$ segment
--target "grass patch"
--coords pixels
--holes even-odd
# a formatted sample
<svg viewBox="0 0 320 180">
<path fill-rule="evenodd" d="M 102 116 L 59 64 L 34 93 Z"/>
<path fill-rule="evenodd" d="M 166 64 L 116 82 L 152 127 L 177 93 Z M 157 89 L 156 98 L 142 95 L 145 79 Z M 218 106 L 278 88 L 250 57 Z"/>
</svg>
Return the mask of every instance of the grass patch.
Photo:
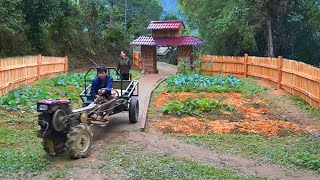
<svg viewBox="0 0 320 180">
<path fill-rule="evenodd" d="M 311 116 L 316 117 L 320 119 L 320 110 L 319 110 L 312 106 L 302 99 L 300 97 L 296 96 L 289 96 L 299 108 L 304 110 L 306 112 L 310 114 Z"/>
<path fill-rule="evenodd" d="M 132 70 L 131 74 L 132 72 L 132 79 L 138 79 L 142 77 L 142 73 L 141 75 L 140 71 L 136 70 Z"/>
<path fill-rule="evenodd" d="M 153 94 L 157 94 L 167 91 L 167 83 L 166 85 L 165 81 L 164 81 L 158 85 L 156 89 L 153 90 Z"/>
<path fill-rule="evenodd" d="M 235 91 L 240 93 L 247 97 L 253 96 L 264 92 L 267 91 L 268 88 L 258 85 L 253 78 L 245 78 L 247 79 L 242 78 L 240 84 Z"/>
<path fill-rule="evenodd" d="M 36 136 L 38 129 L 37 121 L 36 102 L 42 99 L 55 99 L 59 98 L 69 99 L 75 102 L 76 106 L 80 106 L 79 99 L 80 101 L 79 95 L 82 88 L 80 88 L 83 84 L 83 74 L 77 73 L 69 73 L 67 74 L 59 75 L 54 78 L 48 79 L 43 79 L 34 83 L 32 86 L 23 86 L 10 92 L 10 93 L 0 97 L 0 112 L 2 116 L 0 123 L 0 179 L 14 179 L 13 176 L 20 175 L 26 177 L 46 169 L 50 162 L 46 157 L 41 143 L 41 139 Z"/>
<path fill-rule="evenodd" d="M 73 174 L 70 170 L 66 170 L 62 171 L 61 170 L 57 170 L 52 172 L 49 174 L 49 179 L 70 179 L 69 177 Z"/>
<path fill-rule="evenodd" d="M 44 152 L 39 138 L 36 138 L 36 130 L 23 130 L 7 128 L 1 128 L 0 131 L 0 179 L 7 177 L 11 177 L 12 173 L 28 174 L 39 171 L 44 170 L 50 162 L 45 158 L 44 159 L 45 152 Z"/>
<path fill-rule="evenodd" d="M 132 147 L 126 144 L 122 143 L 117 143 L 110 148 L 106 150 L 106 152 L 101 159 L 106 162 L 100 165 L 101 170 L 105 173 L 108 178 L 109 175 L 114 178 L 119 179 L 259 179 L 254 177 L 243 176 L 234 171 L 228 170 L 224 168 L 217 168 L 192 161 L 188 160 L 171 157 L 172 156 L 154 154 L 142 152 L 138 147 Z"/>
<path fill-rule="evenodd" d="M 311 138 L 298 136 L 276 137 L 266 137 L 258 135 L 229 134 L 228 134 L 222 135 L 196 135 L 188 137 L 182 135 L 181 140 L 184 142 L 200 145 L 212 150 L 229 153 L 238 154 L 258 160 L 274 163 L 287 166 L 291 166 L 296 165 L 308 169 L 316 171 L 320 174 L 320 143 Z"/>
</svg>

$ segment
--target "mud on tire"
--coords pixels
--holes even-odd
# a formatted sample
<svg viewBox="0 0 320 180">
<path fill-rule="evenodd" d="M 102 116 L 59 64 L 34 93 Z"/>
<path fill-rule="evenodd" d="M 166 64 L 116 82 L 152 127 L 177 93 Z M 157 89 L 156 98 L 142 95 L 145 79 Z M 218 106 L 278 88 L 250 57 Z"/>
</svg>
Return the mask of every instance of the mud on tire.
<svg viewBox="0 0 320 180">
<path fill-rule="evenodd" d="M 43 146 L 44 152 L 45 150 L 48 154 L 53 155 L 58 155 L 64 152 L 65 148 L 65 139 L 67 138 L 63 137 L 65 138 L 43 138 L 42 144 Z M 49 149 L 50 143 L 54 143 L 51 145 L 53 145 L 53 149 L 55 154 L 52 154 L 50 151 L 50 147 Z"/>
<path fill-rule="evenodd" d="M 67 151 L 70 157 L 76 159 L 87 157 L 89 154 L 90 149 L 92 141 L 92 138 L 93 134 L 91 130 L 91 127 L 86 124 L 84 124 L 82 123 L 71 128 L 69 133 L 67 135 L 67 140 L 66 145 Z"/>
</svg>

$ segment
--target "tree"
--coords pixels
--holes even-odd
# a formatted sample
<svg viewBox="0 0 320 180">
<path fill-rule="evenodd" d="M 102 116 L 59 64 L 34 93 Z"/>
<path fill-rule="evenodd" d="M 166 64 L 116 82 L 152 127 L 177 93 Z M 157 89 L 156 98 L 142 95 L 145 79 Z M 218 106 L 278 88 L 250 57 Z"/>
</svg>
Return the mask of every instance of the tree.
<svg viewBox="0 0 320 180">
<path fill-rule="evenodd" d="M 179 19 L 176 14 L 172 13 L 170 13 L 166 14 L 163 18 L 163 20 L 178 20 Z"/>
<path fill-rule="evenodd" d="M 25 28 L 23 24 L 23 14 L 21 11 L 21 0 L 0 0 L 0 57 L 16 55 L 23 55 L 31 52 L 31 48 L 29 43 L 24 33 L 23 33 Z"/>
<path fill-rule="evenodd" d="M 240 55 L 246 52 L 255 55 L 272 57 L 282 55 L 290 58 L 301 59 L 306 62 L 313 64 L 318 65 L 314 58 L 319 59 L 319 27 L 320 23 L 319 19 L 320 7 L 319 8 L 320 0 L 314 0 L 307 1 L 301 0 L 228 0 L 224 1 L 220 0 L 179 0 L 179 2 L 186 13 L 189 17 L 191 27 L 199 30 L 200 35 L 205 39 L 206 43 L 205 47 L 207 52 L 226 55 Z M 309 51 L 311 47 L 313 52 Z"/>
<path fill-rule="evenodd" d="M 4 57 L 9 56 L 40 53 L 45 55 L 60 56 L 68 55 L 71 62 L 69 67 L 73 68 L 75 64 L 80 68 L 85 62 L 87 65 L 87 59 L 92 58 L 99 62 L 105 64 L 113 63 L 120 51 L 129 49 L 131 40 L 142 34 L 147 33 L 146 27 L 151 20 L 159 20 L 162 12 L 162 7 L 159 0 L 142 0 L 128 1 L 127 8 L 125 8 L 125 0 L 109 1 L 111 0 L 83 0 L 79 1 L 71 0 L 49 0 L 45 1 L 41 0 L 0 0 L 0 56 Z M 112 19 L 112 26 L 110 26 L 110 19 Z M 79 63 L 82 59 L 84 63 Z"/>
<path fill-rule="evenodd" d="M 208 53 L 231 55 L 236 55 L 241 54 L 245 52 L 252 51 L 256 51 L 257 47 L 256 46 L 254 26 L 248 23 L 247 17 L 249 16 L 249 9 L 245 7 L 248 5 L 244 2 L 235 3 L 237 2 L 233 0 L 222 1 L 214 0 L 210 1 L 208 0 L 204 1 L 198 0 L 193 1 L 191 0 L 179 0 L 182 7 L 186 12 L 189 17 L 189 21 L 191 28 L 198 29 L 198 30 L 203 39 L 204 38 L 206 42 L 205 47 Z"/>
</svg>

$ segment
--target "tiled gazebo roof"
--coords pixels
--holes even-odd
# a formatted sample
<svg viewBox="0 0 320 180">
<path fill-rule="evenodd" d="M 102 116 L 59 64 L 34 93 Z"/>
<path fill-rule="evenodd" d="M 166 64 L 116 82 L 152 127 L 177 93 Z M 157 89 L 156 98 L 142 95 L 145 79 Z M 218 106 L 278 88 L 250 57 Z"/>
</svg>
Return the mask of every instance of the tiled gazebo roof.
<svg viewBox="0 0 320 180">
<path fill-rule="evenodd" d="M 183 21 L 177 20 L 175 21 L 152 21 L 147 28 L 147 29 L 152 30 L 162 30 L 175 29 L 179 29 L 182 24 L 181 30 L 182 29 L 186 28 L 185 27 Z"/>
<path fill-rule="evenodd" d="M 138 45 L 153 46 L 158 45 L 169 46 L 173 45 L 177 46 L 188 45 L 193 46 L 200 45 L 204 44 L 204 41 L 193 36 L 189 36 L 173 37 L 156 37 L 140 36 L 140 37 L 136 39 L 131 42 L 131 45 Z"/>
</svg>

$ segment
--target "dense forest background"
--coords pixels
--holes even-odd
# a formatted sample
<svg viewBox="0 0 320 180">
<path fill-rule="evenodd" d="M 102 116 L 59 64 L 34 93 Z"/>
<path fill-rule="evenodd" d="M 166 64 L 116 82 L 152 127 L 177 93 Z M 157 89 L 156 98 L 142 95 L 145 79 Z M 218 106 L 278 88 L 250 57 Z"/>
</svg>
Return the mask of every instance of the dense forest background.
<svg viewBox="0 0 320 180">
<path fill-rule="evenodd" d="M 188 22 L 191 28 L 197 29 L 200 35 L 206 42 L 205 47 L 201 49 L 206 53 L 220 55 L 242 55 L 247 52 L 250 55 L 275 57 L 281 55 L 287 58 L 302 61 L 315 66 L 320 66 L 320 0 L 222 0 L 177 0 L 188 17 Z"/>
<path fill-rule="evenodd" d="M 146 28 L 150 21 L 164 19 L 183 19 L 187 25 L 188 29 L 185 34 L 195 33 L 207 43 L 198 49 L 200 52 L 218 55 L 242 55 L 247 52 L 251 55 L 275 57 L 282 54 L 285 58 L 298 60 L 316 66 L 320 66 L 320 0 L 191 0 L 45 0 L 0 0 L 0 57 L 6 57 L 22 55 L 33 55 L 39 53 L 50 56 L 68 56 L 71 62 L 70 67 L 80 67 L 84 64 L 90 64 L 89 57 L 101 63 L 114 63 L 121 50 L 129 51 L 133 48 L 129 44 L 134 39 L 141 35 L 148 35 L 149 31 Z"/>
<path fill-rule="evenodd" d="M 70 65 L 72 69 L 76 65 L 79 67 L 87 63 L 91 65 L 89 58 L 93 59 L 99 63 L 113 63 L 118 56 L 121 50 L 128 51 L 131 47 L 129 43 L 140 35 L 149 33 L 146 29 L 147 25 L 153 20 L 159 20 L 162 14 L 162 7 L 159 0 L 90 0 L 0 0 L 0 56 L 3 57 L 23 55 L 28 55 L 40 53 L 44 55 L 55 56 L 63 56 L 67 55 L 71 61 Z"/>
</svg>

